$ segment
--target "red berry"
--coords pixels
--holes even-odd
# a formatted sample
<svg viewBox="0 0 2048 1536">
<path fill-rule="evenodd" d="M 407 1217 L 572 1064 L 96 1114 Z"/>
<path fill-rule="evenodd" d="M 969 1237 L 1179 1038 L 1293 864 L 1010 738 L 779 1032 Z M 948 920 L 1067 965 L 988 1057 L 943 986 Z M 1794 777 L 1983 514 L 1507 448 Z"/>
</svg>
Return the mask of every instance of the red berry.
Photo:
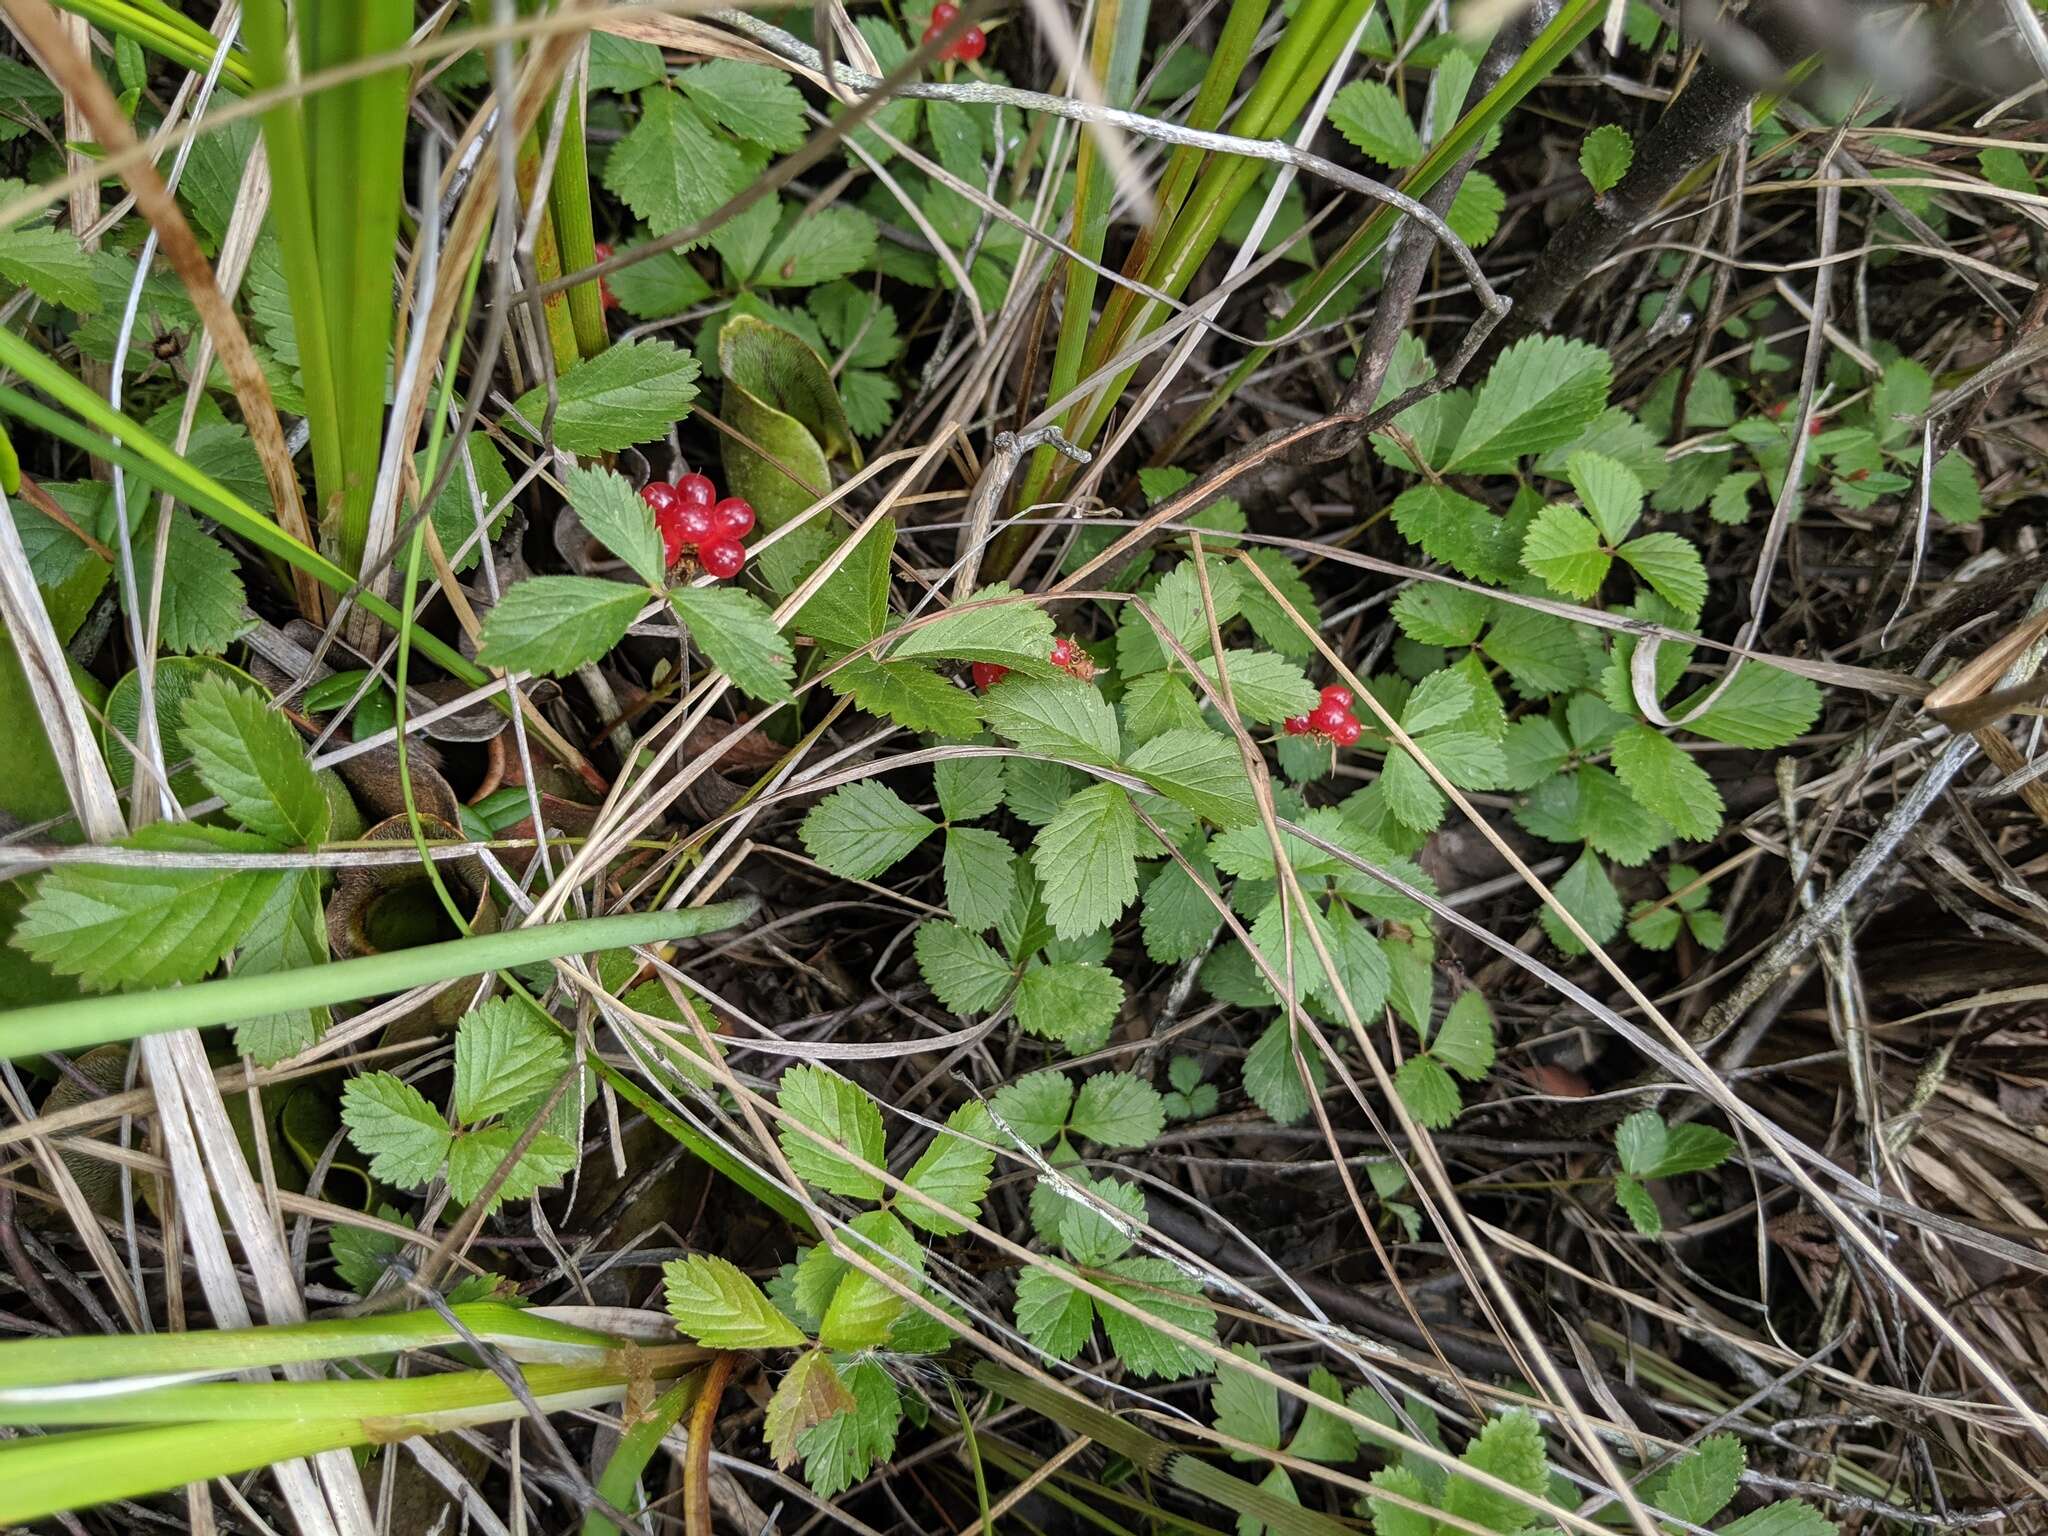
<svg viewBox="0 0 2048 1536">
<path fill-rule="evenodd" d="M 1341 685 L 1332 684 L 1321 689 L 1320 699 L 1323 704 L 1332 704 L 1348 709 L 1353 702 L 1353 695 L 1349 689 Z"/>
<path fill-rule="evenodd" d="M 708 541 L 716 541 L 719 533 L 712 514 L 701 506 L 686 504 L 677 507 L 674 517 L 681 537 L 686 545 L 696 547 Z"/>
<path fill-rule="evenodd" d="M 1809 437 L 1817 437 L 1825 429 L 1821 418 L 1815 417 L 1809 420 L 1807 428 Z"/>
<path fill-rule="evenodd" d="M 600 276 L 599 283 L 601 304 L 604 309 L 617 308 L 619 302 L 610 288 L 607 280 Z M 612 245 L 598 241 L 594 246 L 594 253 L 597 261 L 601 263 L 610 259 L 614 253 Z"/>
<path fill-rule="evenodd" d="M 655 522 L 663 544 L 665 565 L 672 566 L 679 560 L 689 545 L 680 526 L 678 510 L 656 512 Z"/>
<path fill-rule="evenodd" d="M 651 481 L 639 489 L 643 501 L 658 514 L 675 509 L 681 504 L 675 488 L 666 482 Z"/>
<path fill-rule="evenodd" d="M 979 27 L 968 27 L 949 51 L 952 58 L 965 62 L 971 62 L 980 58 L 986 50 L 986 36 Z"/>
<path fill-rule="evenodd" d="M 1338 746 L 1347 747 L 1354 745 L 1359 739 L 1362 731 L 1360 723 L 1353 717 L 1347 715 L 1328 733 Z"/>
<path fill-rule="evenodd" d="M 1352 718 L 1344 706 L 1324 701 L 1308 717 L 1311 729 L 1318 734 L 1334 736 L 1342 724 Z"/>
<path fill-rule="evenodd" d="M 716 502 L 710 509 L 710 516 L 717 532 L 724 537 L 736 540 L 742 539 L 754 529 L 756 522 L 755 513 L 749 502 L 737 497 L 728 497 Z"/>
<path fill-rule="evenodd" d="M 958 7 L 949 0 L 941 0 L 932 7 L 930 23 L 933 28 L 941 29 L 953 22 L 959 14 Z"/>
<path fill-rule="evenodd" d="M 994 686 L 1008 675 L 1009 669 L 1001 665 L 983 662 L 976 662 L 970 667 L 974 684 L 978 689 L 985 691 Z"/>
<path fill-rule="evenodd" d="M 746 557 L 744 547 L 736 540 L 713 538 L 699 545 L 698 557 L 707 572 L 722 580 L 736 576 L 744 566 Z"/>
<path fill-rule="evenodd" d="M 1050 661 L 1056 666 L 1063 668 L 1070 666 L 1074 659 L 1076 649 L 1072 641 L 1064 636 L 1055 639 L 1050 655 Z"/>
<path fill-rule="evenodd" d="M 1308 715 L 1299 715 L 1286 718 L 1283 722 L 1283 729 L 1287 735 L 1298 736 L 1310 734 L 1313 729 Z"/>
<path fill-rule="evenodd" d="M 675 482 L 674 489 L 680 501 L 686 505 L 694 505 L 710 508 L 717 500 L 716 489 L 709 477 L 701 474 L 689 474 L 681 477 Z"/>
</svg>

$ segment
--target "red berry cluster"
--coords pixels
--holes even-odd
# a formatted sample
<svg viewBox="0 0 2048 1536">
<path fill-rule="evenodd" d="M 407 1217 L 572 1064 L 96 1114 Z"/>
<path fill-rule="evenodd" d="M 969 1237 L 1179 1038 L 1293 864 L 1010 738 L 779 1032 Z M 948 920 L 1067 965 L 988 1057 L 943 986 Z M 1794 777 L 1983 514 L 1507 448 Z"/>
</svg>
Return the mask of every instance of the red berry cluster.
<svg viewBox="0 0 2048 1536">
<path fill-rule="evenodd" d="M 602 307 L 607 310 L 618 308 L 619 302 L 605 278 L 599 277 L 599 287 Z M 594 253 L 597 261 L 601 263 L 610 259 L 614 253 L 612 245 L 604 242 L 597 242 L 594 246 Z"/>
<path fill-rule="evenodd" d="M 1092 681 L 1095 674 L 1095 662 L 1078 643 L 1066 637 L 1057 637 L 1049 655 L 1050 663 L 1082 681 Z M 997 663 L 975 662 L 970 668 L 976 688 L 986 691 L 1007 676 L 1010 669 Z"/>
<path fill-rule="evenodd" d="M 948 47 L 941 53 L 940 57 L 970 62 L 980 58 L 986 50 L 986 36 L 980 28 L 970 26 Z M 940 0 L 932 9 L 930 22 L 922 34 L 923 42 L 930 43 L 938 39 L 959 16 L 959 8 L 948 0 Z"/>
<path fill-rule="evenodd" d="M 1322 689 L 1319 705 L 1310 714 L 1286 718 L 1283 728 L 1287 734 L 1295 736 L 1318 736 L 1326 738 L 1342 748 L 1356 744 L 1363 729 L 1352 711 L 1353 694 L 1342 685 L 1331 685 Z"/>
<path fill-rule="evenodd" d="M 695 550 L 697 560 L 708 573 L 724 581 L 738 574 L 745 564 L 746 552 L 741 541 L 755 528 L 755 511 L 747 501 L 736 497 L 720 498 L 709 476 L 688 473 L 673 484 L 654 480 L 641 488 L 641 497 L 651 509 L 663 540 L 666 563 L 673 567 L 687 550 Z"/>
</svg>

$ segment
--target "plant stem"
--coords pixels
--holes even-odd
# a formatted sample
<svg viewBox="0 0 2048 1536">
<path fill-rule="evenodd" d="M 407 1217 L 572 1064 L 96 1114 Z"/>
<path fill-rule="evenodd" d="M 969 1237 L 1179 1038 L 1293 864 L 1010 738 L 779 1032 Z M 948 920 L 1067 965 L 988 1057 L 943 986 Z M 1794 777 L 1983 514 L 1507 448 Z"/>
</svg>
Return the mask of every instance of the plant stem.
<svg viewBox="0 0 2048 1536">
<path fill-rule="evenodd" d="M 713 1536 L 710 1503 L 710 1448 L 719 1402 L 737 1356 L 729 1351 L 715 1354 L 703 1374 L 703 1383 L 689 1417 L 687 1456 L 683 1470 L 685 1536 Z"/>
<path fill-rule="evenodd" d="M 550 204 L 557 240 L 561 271 L 581 270 L 595 264 L 596 256 L 589 187 L 589 168 L 579 81 L 563 83 L 563 90 L 572 92 L 563 137 L 557 156 L 550 192 Z M 609 333 L 603 310 L 600 283 L 591 280 L 568 289 L 568 305 L 578 350 L 583 357 L 595 356 L 609 345 Z"/>
<path fill-rule="evenodd" d="M 434 983 L 578 953 L 673 941 L 724 930 L 747 920 L 759 906 L 751 896 L 702 907 L 554 923 L 409 948 L 278 973 L 234 976 L 161 991 L 83 998 L 0 1013 L 0 1050 L 13 1057 L 61 1050 L 72 1054 L 95 1045 L 187 1028 L 201 1028 L 293 1010 L 347 1003 Z"/>
<path fill-rule="evenodd" d="M 701 1372 L 680 1380 L 653 1403 L 643 1416 L 632 1422 L 620 1439 L 596 1485 L 598 1494 L 614 1507 L 626 1511 L 643 1471 L 669 1430 L 700 1393 L 705 1373 Z M 581 1536 L 619 1536 L 619 1526 L 595 1509 L 585 1517 Z"/>
</svg>

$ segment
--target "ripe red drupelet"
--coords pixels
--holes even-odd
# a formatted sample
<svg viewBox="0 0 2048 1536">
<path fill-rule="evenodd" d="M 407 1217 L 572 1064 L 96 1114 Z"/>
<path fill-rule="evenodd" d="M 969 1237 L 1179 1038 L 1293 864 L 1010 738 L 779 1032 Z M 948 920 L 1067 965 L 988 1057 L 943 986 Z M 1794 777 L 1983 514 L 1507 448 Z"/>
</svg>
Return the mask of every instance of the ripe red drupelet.
<svg viewBox="0 0 2048 1536">
<path fill-rule="evenodd" d="M 1354 745 L 1359 739 L 1362 731 L 1361 723 L 1355 718 L 1347 714 L 1329 733 L 1334 743 L 1342 748 Z"/>
<path fill-rule="evenodd" d="M 698 556 L 706 571 L 721 581 L 736 576 L 745 565 L 746 553 L 739 541 L 723 538 L 713 538 L 700 544 Z"/>
<path fill-rule="evenodd" d="M 977 688 L 984 691 L 994 686 L 1008 675 L 1009 669 L 998 664 L 982 662 L 976 662 L 971 665 L 972 680 Z"/>
<path fill-rule="evenodd" d="M 1287 735 L 1298 736 L 1310 734 L 1313 729 L 1309 715 L 1298 715 L 1284 719 L 1283 728 Z"/>
<path fill-rule="evenodd" d="M 693 548 L 719 536 L 713 515 L 700 505 L 686 504 L 678 507 L 675 517 L 685 543 Z"/>
<path fill-rule="evenodd" d="M 701 474 L 690 474 L 680 477 L 675 483 L 674 490 L 684 504 L 710 508 L 717 500 L 716 487 L 709 477 Z"/>
<path fill-rule="evenodd" d="M 671 511 L 681 504 L 675 487 L 665 482 L 651 481 L 640 488 L 640 497 L 657 515 Z"/>
<path fill-rule="evenodd" d="M 749 502 L 737 497 L 727 497 L 716 502 L 709 510 L 714 527 L 720 536 L 735 540 L 742 539 L 753 530 L 756 524 L 756 515 Z"/>
<path fill-rule="evenodd" d="M 1348 710 L 1353 702 L 1353 696 L 1350 690 L 1342 685 L 1333 684 L 1323 687 L 1320 693 L 1320 701 L 1325 704 L 1333 704 Z"/>
</svg>

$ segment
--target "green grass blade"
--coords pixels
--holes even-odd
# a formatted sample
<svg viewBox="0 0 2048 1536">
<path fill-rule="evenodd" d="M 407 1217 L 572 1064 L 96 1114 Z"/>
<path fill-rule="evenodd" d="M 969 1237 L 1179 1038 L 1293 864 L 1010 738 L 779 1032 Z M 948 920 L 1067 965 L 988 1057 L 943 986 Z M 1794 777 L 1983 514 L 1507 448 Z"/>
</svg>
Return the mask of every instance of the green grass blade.
<svg viewBox="0 0 2048 1536">
<path fill-rule="evenodd" d="M 677 1382 L 623 1433 L 595 1488 L 599 1495 L 615 1509 L 632 1513 L 634 1489 L 663 1438 L 692 1404 L 701 1385 L 702 1371 Z M 581 1536 L 620 1536 L 617 1524 L 594 1510 L 585 1517 Z"/>
<path fill-rule="evenodd" d="M 1438 142 L 1402 183 L 1400 191 L 1420 199 L 1497 123 L 1501 121 L 1598 26 L 1606 11 L 1604 0 L 1566 0 L 1565 6 L 1485 98 L 1463 115 L 1451 132 Z M 1274 322 L 1275 331 L 1291 330 L 1321 309 L 1376 255 L 1392 232 L 1399 214 L 1384 203 L 1369 213 L 1307 285 L 1286 316 Z M 1250 351 L 1212 396 L 1184 423 L 1158 455 L 1157 462 L 1171 463 L 1244 383 L 1271 357 L 1274 347 L 1261 347 Z"/>
<path fill-rule="evenodd" d="M 29 1338 L 0 1342 L 0 1394 L 31 1388 L 170 1372 L 220 1372 L 441 1347 L 458 1342 L 461 1336 L 434 1311 L 414 1311 L 277 1326 L 167 1334 Z M 607 1335 L 567 1325 L 501 1302 L 484 1301 L 453 1306 L 452 1312 L 472 1334 L 515 1352 L 515 1358 L 560 1363 L 595 1363 L 619 1344 Z"/>
<path fill-rule="evenodd" d="M 81 17 L 108 32 L 127 37 L 144 48 L 202 75 L 210 68 L 219 40 L 200 25 L 151 0 L 54 0 L 57 8 Z M 221 72 L 221 82 L 237 94 L 249 92 L 253 83 L 251 61 L 245 51 L 232 48 Z"/>
<path fill-rule="evenodd" d="M 358 1001 L 422 985 L 587 952 L 672 941 L 719 931 L 746 921 L 759 907 L 752 897 L 702 907 L 554 923 L 381 953 L 276 974 L 235 976 L 162 991 L 83 998 L 0 1013 L 0 1052 L 13 1057 L 57 1050 L 76 1052 L 92 1046 L 185 1028 L 203 1028 L 271 1014 Z"/>
</svg>

